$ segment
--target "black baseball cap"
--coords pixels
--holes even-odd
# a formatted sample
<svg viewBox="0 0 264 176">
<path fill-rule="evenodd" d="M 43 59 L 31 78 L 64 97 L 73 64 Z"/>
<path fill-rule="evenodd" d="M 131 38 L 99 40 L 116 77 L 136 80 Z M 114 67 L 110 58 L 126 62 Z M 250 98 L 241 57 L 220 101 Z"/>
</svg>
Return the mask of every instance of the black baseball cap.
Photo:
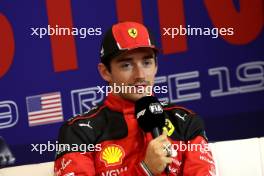
<svg viewBox="0 0 264 176">
<path fill-rule="evenodd" d="M 138 48 L 152 48 L 155 52 L 156 53 L 158 52 L 158 48 L 157 48 L 155 43 L 154 38 L 151 34 L 149 29 L 145 26 L 142 24 L 135 22 L 123 22 L 115 24 L 105 33 L 102 43 L 100 55 L 101 61 L 104 64 L 107 60 L 117 56 L 127 51 L 132 50 Z"/>
</svg>

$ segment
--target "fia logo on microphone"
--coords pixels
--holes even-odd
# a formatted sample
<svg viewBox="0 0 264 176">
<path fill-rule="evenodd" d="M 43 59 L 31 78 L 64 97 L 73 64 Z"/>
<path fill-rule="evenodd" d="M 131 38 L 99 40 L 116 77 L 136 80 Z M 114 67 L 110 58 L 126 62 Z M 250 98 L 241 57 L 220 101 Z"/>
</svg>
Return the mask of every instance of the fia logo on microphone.
<svg viewBox="0 0 264 176">
<path fill-rule="evenodd" d="M 163 113 L 163 111 L 162 107 L 160 103 L 151 103 L 149 107 L 150 112 L 154 114 L 159 114 Z"/>
</svg>

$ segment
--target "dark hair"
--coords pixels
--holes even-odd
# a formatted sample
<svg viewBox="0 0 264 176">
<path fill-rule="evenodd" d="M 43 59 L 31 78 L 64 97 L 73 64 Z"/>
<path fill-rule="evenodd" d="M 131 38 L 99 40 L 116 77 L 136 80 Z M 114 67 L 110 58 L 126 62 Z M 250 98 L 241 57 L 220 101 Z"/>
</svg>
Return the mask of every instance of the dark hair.
<svg viewBox="0 0 264 176">
<path fill-rule="evenodd" d="M 107 58 L 103 60 L 102 61 L 102 62 L 110 73 L 111 73 L 111 68 L 110 64 L 113 59 L 113 57 L 109 58 Z"/>
</svg>

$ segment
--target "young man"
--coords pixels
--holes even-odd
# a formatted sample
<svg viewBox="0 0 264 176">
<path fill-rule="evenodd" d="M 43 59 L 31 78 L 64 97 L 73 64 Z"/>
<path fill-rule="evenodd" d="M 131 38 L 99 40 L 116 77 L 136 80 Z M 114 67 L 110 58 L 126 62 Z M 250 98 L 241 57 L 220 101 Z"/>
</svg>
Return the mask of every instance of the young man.
<svg viewBox="0 0 264 176">
<path fill-rule="evenodd" d="M 148 95 L 147 87 L 154 85 L 154 81 L 157 70 L 157 50 L 152 37 L 146 27 L 141 24 L 133 22 L 124 22 L 113 25 L 111 29 L 105 34 L 102 45 L 101 56 L 101 63 L 98 64 L 98 69 L 103 79 L 109 83 L 109 86 L 131 86 L 135 88 L 130 92 L 114 92 L 108 95 L 102 104 L 86 113 L 78 116 L 71 119 L 62 126 L 59 137 L 59 143 L 79 146 L 86 145 L 85 152 L 79 147 L 76 149 L 64 150 L 57 152 L 55 164 L 55 173 L 59 176 L 92 176 L 96 175 L 109 176 L 121 175 L 130 176 L 168 175 L 175 176 L 183 175 L 186 176 L 205 176 L 214 175 L 214 163 L 211 153 L 208 149 L 203 125 L 200 118 L 192 112 L 182 107 L 167 105 L 163 107 L 166 114 L 166 125 L 161 136 L 153 139 L 151 134 L 143 132 L 138 125 L 134 110 L 135 102 L 142 97 Z M 144 91 L 138 91 L 143 88 Z"/>
</svg>

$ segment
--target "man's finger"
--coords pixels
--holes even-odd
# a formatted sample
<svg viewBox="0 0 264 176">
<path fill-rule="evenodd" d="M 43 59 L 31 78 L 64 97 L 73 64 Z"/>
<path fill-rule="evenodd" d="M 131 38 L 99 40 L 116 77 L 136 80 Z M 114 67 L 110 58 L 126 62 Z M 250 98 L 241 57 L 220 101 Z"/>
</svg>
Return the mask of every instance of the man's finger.
<svg viewBox="0 0 264 176">
<path fill-rule="evenodd" d="M 173 158 L 169 157 L 165 157 L 163 161 L 165 161 L 163 162 L 167 164 L 165 165 L 171 164 L 173 160 Z"/>
<path fill-rule="evenodd" d="M 163 130 L 162 135 L 165 135 L 167 138 L 167 132 L 168 134 L 167 130 Z"/>
<path fill-rule="evenodd" d="M 162 135 L 161 135 L 157 138 L 156 138 L 158 142 L 164 143 L 168 143 L 169 141 L 167 137 L 167 132 L 165 131 L 163 131 Z"/>
</svg>

